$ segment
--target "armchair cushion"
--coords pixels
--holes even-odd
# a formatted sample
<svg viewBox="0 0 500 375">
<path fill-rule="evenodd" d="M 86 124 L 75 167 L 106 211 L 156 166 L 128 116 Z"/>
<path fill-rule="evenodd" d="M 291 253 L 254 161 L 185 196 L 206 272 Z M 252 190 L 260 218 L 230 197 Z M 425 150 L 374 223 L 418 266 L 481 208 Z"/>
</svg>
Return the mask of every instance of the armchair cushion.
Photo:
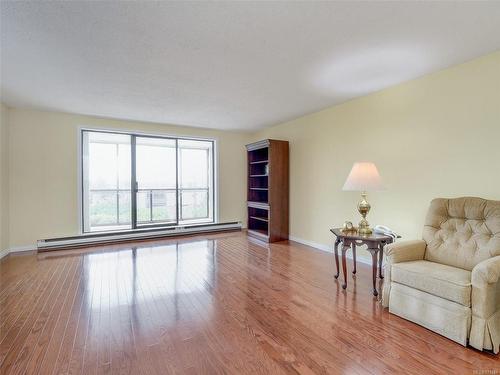
<svg viewBox="0 0 500 375">
<path fill-rule="evenodd" d="M 392 281 L 457 303 L 467 307 L 471 307 L 471 272 L 469 271 L 437 263 L 422 260 L 393 264 L 391 273 L 392 277 Z"/>
</svg>

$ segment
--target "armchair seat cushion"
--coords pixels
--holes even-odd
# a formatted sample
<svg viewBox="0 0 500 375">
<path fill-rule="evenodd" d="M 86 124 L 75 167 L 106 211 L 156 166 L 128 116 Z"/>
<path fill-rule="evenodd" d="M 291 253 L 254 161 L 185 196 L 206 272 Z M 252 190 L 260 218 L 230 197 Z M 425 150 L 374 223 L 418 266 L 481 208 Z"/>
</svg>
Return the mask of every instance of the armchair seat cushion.
<svg viewBox="0 0 500 375">
<path fill-rule="evenodd" d="M 438 263 L 422 260 L 392 264 L 391 279 L 395 282 L 460 304 L 467 307 L 471 307 L 471 272 L 466 270 Z"/>
</svg>

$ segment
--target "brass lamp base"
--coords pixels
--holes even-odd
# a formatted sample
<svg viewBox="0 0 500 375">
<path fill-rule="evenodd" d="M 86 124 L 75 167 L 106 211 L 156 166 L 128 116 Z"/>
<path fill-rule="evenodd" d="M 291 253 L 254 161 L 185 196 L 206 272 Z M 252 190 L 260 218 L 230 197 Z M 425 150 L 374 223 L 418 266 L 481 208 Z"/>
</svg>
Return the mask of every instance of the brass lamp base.
<svg viewBox="0 0 500 375">
<path fill-rule="evenodd" d="M 362 235 L 368 235 L 372 234 L 372 230 L 369 225 L 368 221 L 366 220 L 366 216 L 370 210 L 371 208 L 370 204 L 367 202 L 366 197 L 366 192 L 362 192 L 362 199 L 358 204 L 358 210 L 359 212 L 362 216 L 363 217 L 358 226 L 358 233 Z"/>
<path fill-rule="evenodd" d="M 369 223 L 365 220 L 361 220 L 359 224 L 358 230 L 358 234 L 363 235 L 369 235 L 373 233 L 371 228 L 369 227 Z"/>
</svg>

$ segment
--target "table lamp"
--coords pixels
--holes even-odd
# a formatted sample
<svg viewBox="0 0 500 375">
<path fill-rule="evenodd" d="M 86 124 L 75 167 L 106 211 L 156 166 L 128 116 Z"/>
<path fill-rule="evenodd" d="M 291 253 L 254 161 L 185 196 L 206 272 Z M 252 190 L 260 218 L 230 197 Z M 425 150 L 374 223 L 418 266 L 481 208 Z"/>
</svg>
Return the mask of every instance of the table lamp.
<svg viewBox="0 0 500 375">
<path fill-rule="evenodd" d="M 372 231 L 366 218 L 366 216 L 370 210 L 371 206 L 366 199 L 367 191 L 379 191 L 384 189 L 382 183 L 378 170 L 374 163 L 370 162 L 355 162 L 343 187 L 343 191 L 360 191 L 362 198 L 357 207 L 359 212 L 362 216 L 362 220 L 359 222 L 358 233 L 362 235 L 368 235 L 372 233 Z"/>
</svg>

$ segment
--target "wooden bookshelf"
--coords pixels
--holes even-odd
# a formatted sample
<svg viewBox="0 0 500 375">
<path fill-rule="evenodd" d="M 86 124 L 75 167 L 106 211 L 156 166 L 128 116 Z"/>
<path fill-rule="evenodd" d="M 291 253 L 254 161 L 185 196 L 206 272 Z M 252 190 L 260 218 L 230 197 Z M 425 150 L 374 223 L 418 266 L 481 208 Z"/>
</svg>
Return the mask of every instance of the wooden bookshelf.
<svg viewBox="0 0 500 375">
<path fill-rule="evenodd" d="M 287 141 L 267 139 L 247 145 L 248 171 L 247 205 L 248 217 L 248 234 L 254 237 L 267 242 L 274 242 L 288 239 L 289 229 L 289 154 Z"/>
</svg>

